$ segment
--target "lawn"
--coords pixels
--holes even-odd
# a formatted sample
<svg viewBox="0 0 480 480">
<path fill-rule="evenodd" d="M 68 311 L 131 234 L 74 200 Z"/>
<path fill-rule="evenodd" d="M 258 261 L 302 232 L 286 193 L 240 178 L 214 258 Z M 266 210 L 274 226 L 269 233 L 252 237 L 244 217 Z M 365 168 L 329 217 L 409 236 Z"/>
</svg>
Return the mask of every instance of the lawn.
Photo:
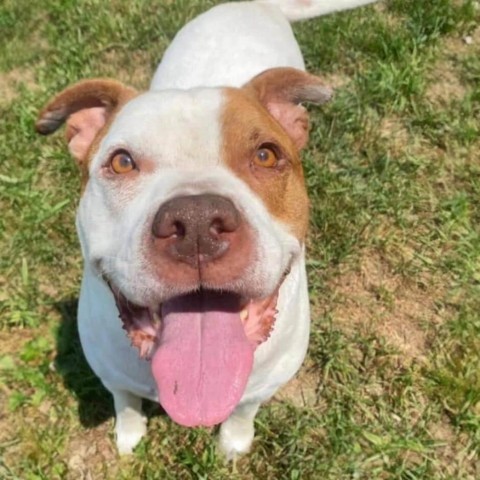
<svg viewBox="0 0 480 480">
<path fill-rule="evenodd" d="M 87 366 L 77 339 L 75 314 L 82 264 L 73 221 L 81 182 L 74 163 L 68 156 L 61 133 L 44 139 L 34 133 L 35 115 L 51 95 L 81 78 L 109 76 L 145 89 L 162 53 L 182 24 L 217 1 L 81 0 L 46 0 L 39 2 L 4 0 L 0 7 L 0 479 L 110 479 L 430 479 L 480 479 L 480 95 L 480 2 L 449 0 L 395 0 L 294 25 L 309 71 L 324 76 L 336 89 L 335 99 L 323 108 L 312 108 L 311 142 L 303 157 L 312 206 L 308 248 L 308 265 L 313 326 L 308 357 L 299 376 L 260 411 L 256 421 L 256 437 L 251 453 L 231 465 L 222 462 L 211 429 L 186 429 L 176 425 L 148 403 L 149 432 L 131 457 L 119 458 L 113 444 L 113 410 L 110 397 Z"/>
</svg>

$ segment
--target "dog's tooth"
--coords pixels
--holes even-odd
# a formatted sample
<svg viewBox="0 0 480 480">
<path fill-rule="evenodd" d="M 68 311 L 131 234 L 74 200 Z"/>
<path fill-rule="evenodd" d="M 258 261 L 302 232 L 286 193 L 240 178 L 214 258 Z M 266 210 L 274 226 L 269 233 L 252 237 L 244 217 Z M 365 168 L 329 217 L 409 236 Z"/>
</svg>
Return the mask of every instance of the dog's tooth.
<svg viewBox="0 0 480 480">
<path fill-rule="evenodd" d="M 244 321 L 248 318 L 248 309 L 246 308 L 244 309 L 240 312 L 240 318 L 243 322 Z"/>
<path fill-rule="evenodd" d="M 153 318 L 155 322 L 155 323 L 159 324 L 161 321 L 162 320 L 161 317 L 157 312 L 153 312 Z"/>
</svg>

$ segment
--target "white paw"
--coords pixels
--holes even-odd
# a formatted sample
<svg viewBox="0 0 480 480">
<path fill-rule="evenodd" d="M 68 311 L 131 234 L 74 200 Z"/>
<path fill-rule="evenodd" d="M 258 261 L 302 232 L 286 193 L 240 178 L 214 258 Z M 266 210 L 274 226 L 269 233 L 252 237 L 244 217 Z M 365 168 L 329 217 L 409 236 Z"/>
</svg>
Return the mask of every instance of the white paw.
<svg viewBox="0 0 480 480">
<path fill-rule="evenodd" d="M 147 420 L 144 416 L 132 411 L 128 411 L 122 413 L 117 419 L 115 430 L 116 434 L 116 442 L 118 451 L 120 455 L 131 454 L 135 447 L 146 433 L 147 428 L 146 426 Z"/>
<path fill-rule="evenodd" d="M 254 429 L 253 422 L 247 421 L 248 422 L 231 421 L 234 419 L 229 419 L 222 425 L 220 430 L 219 445 L 221 452 L 223 453 L 227 460 L 235 460 L 238 455 L 248 453 L 252 444 L 254 436 Z"/>
</svg>

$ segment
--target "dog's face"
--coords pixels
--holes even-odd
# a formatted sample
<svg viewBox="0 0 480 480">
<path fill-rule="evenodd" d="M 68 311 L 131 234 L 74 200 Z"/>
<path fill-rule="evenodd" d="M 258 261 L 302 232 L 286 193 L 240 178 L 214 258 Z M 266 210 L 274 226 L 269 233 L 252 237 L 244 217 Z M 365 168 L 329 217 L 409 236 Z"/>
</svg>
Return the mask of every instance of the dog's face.
<svg viewBox="0 0 480 480">
<path fill-rule="evenodd" d="M 308 204 L 299 153 L 307 139 L 308 120 L 301 101 L 321 103 L 329 98 L 330 92 L 318 78 L 292 69 L 273 69 L 260 75 L 241 89 L 198 89 L 186 91 L 152 91 L 140 94 L 116 82 L 100 80 L 82 82 L 59 94 L 40 114 L 37 129 L 42 133 L 52 133 L 66 119 L 69 148 L 81 166 L 84 182 L 78 213 L 77 224 L 85 261 L 109 284 L 125 327 L 141 355 L 152 359 L 152 372 L 157 382 L 161 403 L 173 419 L 185 425 L 211 425 L 223 421 L 239 401 L 251 371 L 255 347 L 267 339 L 274 324 L 278 292 L 292 264 L 301 253 L 308 220 Z"/>
</svg>

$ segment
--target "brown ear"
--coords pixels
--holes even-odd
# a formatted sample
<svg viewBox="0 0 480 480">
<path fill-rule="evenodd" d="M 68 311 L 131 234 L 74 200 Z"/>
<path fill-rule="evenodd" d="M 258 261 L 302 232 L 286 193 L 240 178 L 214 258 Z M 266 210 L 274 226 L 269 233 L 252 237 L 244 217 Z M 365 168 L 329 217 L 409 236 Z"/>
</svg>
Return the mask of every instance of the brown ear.
<svg viewBox="0 0 480 480">
<path fill-rule="evenodd" d="M 269 112 L 282 126 L 294 142 L 298 149 L 304 148 L 308 140 L 308 130 L 309 126 L 307 110 L 300 104 L 307 101 L 316 104 L 322 104 L 328 101 L 334 92 L 326 86 L 320 78 L 297 69 L 286 67 L 268 69 L 256 76 L 244 86 L 246 90 L 256 96 Z"/>
<path fill-rule="evenodd" d="M 135 90 L 116 81 L 107 79 L 94 79 L 79 82 L 61 92 L 48 103 L 39 114 L 36 124 L 36 131 L 41 134 L 46 135 L 53 133 L 66 121 L 67 123 L 66 136 L 70 152 L 80 165 L 85 159 L 89 149 L 98 133 L 108 121 L 113 112 L 137 94 Z"/>
</svg>

